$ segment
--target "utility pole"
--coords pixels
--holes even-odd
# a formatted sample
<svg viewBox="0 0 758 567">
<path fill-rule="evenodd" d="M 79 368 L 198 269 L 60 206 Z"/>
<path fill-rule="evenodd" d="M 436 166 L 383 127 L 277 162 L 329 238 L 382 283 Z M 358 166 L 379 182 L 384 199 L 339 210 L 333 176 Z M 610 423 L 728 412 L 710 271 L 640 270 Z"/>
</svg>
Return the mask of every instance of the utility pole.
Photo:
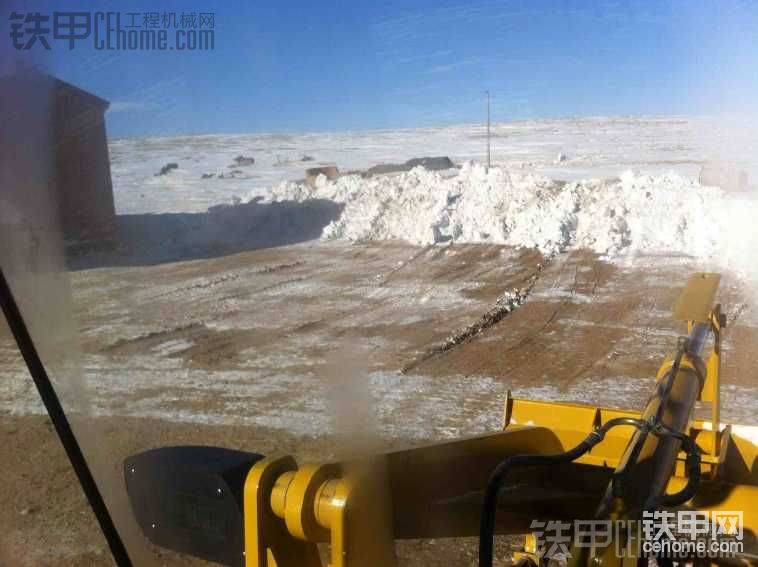
<svg viewBox="0 0 758 567">
<path fill-rule="evenodd" d="M 487 171 L 489 171 L 491 164 L 491 153 L 490 130 L 490 91 L 488 90 L 484 92 L 486 92 L 487 98 Z"/>
</svg>

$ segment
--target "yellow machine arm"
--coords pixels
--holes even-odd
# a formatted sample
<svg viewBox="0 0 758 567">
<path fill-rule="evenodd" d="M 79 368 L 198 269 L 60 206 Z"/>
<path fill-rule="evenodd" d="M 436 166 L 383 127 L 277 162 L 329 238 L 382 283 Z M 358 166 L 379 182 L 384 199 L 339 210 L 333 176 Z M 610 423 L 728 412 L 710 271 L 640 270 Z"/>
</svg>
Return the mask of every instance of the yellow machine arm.
<svg viewBox="0 0 758 567">
<path fill-rule="evenodd" d="M 390 567 L 395 564 L 394 541 L 398 539 L 480 536 L 480 566 L 491 566 L 493 534 L 531 534 L 536 521 L 638 521 L 645 513 L 673 507 L 707 513 L 741 511 L 746 558 L 758 532 L 758 447 L 719 424 L 719 381 L 722 331 L 726 322 L 719 305 L 713 305 L 720 278 L 717 274 L 695 274 L 689 281 L 675 309 L 675 317 L 687 323 L 688 336 L 680 340 L 676 352 L 664 361 L 657 376 L 654 392 L 642 412 L 514 398 L 506 394 L 502 432 L 395 452 L 356 462 L 298 465 L 292 457 L 263 458 L 254 462 L 245 476 L 241 496 L 244 536 L 243 553 L 237 564 L 247 567 L 323 567 L 317 544 L 329 543 L 329 567 Z M 640 552 L 622 557 L 615 551 L 646 538 L 638 528 L 603 543 L 587 546 L 575 532 L 569 546 L 572 565 L 636 565 Z M 544 560 L 532 533 L 513 559 L 535 565 Z M 710 421 L 692 419 L 697 400 L 710 404 Z"/>
</svg>

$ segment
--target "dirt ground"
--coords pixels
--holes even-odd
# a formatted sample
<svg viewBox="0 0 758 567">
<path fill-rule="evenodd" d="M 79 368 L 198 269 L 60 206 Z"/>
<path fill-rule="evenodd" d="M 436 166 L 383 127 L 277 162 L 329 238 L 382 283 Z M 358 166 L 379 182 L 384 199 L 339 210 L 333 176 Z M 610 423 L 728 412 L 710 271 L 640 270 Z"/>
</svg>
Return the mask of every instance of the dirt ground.
<svg viewBox="0 0 758 567">
<path fill-rule="evenodd" d="M 313 242 L 186 262 L 124 267 L 96 267 L 71 273 L 73 307 L 79 330 L 89 411 L 97 417 L 79 417 L 75 422 L 112 503 L 137 551 L 138 564 L 177 565 L 197 563 L 147 546 L 131 522 L 120 479 L 122 458 L 149 448 L 180 444 L 218 445 L 267 454 L 293 454 L 298 461 L 340 459 L 362 449 L 345 444 L 345 434 L 356 430 L 372 438 L 372 447 L 381 450 L 496 430 L 506 390 L 517 395 L 640 409 L 649 395 L 655 370 L 683 330 L 669 315 L 676 296 L 695 265 L 683 258 L 637 258 L 633 265 L 611 265 L 587 253 L 570 253 L 548 261 L 537 253 L 490 245 L 418 247 L 395 243 L 353 245 Z M 0 565 L 109 565 L 110 560 L 103 540 L 5 328 L 0 328 L 0 476 Z M 758 342 L 758 316 L 742 283 L 726 275 L 720 293 L 730 321 L 725 351 L 723 417 L 741 423 L 758 425 L 758 378 L 749 354 Z M 475 541 L 399 542 L 397 549 L 402 566 L 475 565 Z M 506 557 L 511 540 L 500 542 L 501 556 Z"/>
</svg>

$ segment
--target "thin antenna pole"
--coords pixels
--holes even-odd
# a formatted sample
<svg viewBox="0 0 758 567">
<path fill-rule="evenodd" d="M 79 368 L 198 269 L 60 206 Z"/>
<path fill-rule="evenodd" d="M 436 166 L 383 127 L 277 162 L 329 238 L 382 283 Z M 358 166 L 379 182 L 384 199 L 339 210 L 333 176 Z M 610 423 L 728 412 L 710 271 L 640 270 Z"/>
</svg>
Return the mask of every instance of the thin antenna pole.
<svg viewBox="0 0 758 567">
<path fill-rule="evenodd" d="M 37 389 L 56 431 L 109 546 L 117 567 L 132 567 L 131 561 L 88 465 L 32 339 L 1 267 L 0 268 L 0 305 Z"/>
<path fill-rule="evenodd" d="M 487 99 L 487 171 L 489 171 L 491 164 L 491 147 L 490 124 L 490 94 L 489 90 L 486 91 Z"/>
</svg>

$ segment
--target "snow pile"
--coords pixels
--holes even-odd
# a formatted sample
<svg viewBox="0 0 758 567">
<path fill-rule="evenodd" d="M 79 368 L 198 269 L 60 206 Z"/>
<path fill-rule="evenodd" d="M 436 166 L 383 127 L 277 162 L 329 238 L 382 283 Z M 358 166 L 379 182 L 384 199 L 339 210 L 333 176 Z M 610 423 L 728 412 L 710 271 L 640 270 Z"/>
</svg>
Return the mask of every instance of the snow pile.
<svg viewBox="0 0 758 567">
<path fill-rule="evenodd" d="M 726 194 L 719 188 L 701 186 L 696 182 L 676 174 L 644 176 L 627 172 L 614 180 L 585 180 L 563 184 L 539 175 L 510 172 L 500 168 L 486 169 L 478 164 L 468 163 L 453 177 L 419 168 L 397 176 L 379 176 L 367 179 L 352 174 L 330 182 L 320 176 L 314 187 L 290 182 L 282 183 L 271 190 L 270 199 L 276 201 L 287 200 L 328 199 L 345 204 L 343 214 L 324 229 L 322 237 L 358 241 L 398 238 L 418 245 L 449 241 L 501 243 L 519 247 L 532 247 L 550 255 L 572 248 L 585 248 L 610 257 L 629 254 L 657 252 L 678 253 L 704 258 L 723 255 L 728 242 L 744 242 L 744 228 L 750 231 L 756 207 L 754 201 Z"/>
</svg>

